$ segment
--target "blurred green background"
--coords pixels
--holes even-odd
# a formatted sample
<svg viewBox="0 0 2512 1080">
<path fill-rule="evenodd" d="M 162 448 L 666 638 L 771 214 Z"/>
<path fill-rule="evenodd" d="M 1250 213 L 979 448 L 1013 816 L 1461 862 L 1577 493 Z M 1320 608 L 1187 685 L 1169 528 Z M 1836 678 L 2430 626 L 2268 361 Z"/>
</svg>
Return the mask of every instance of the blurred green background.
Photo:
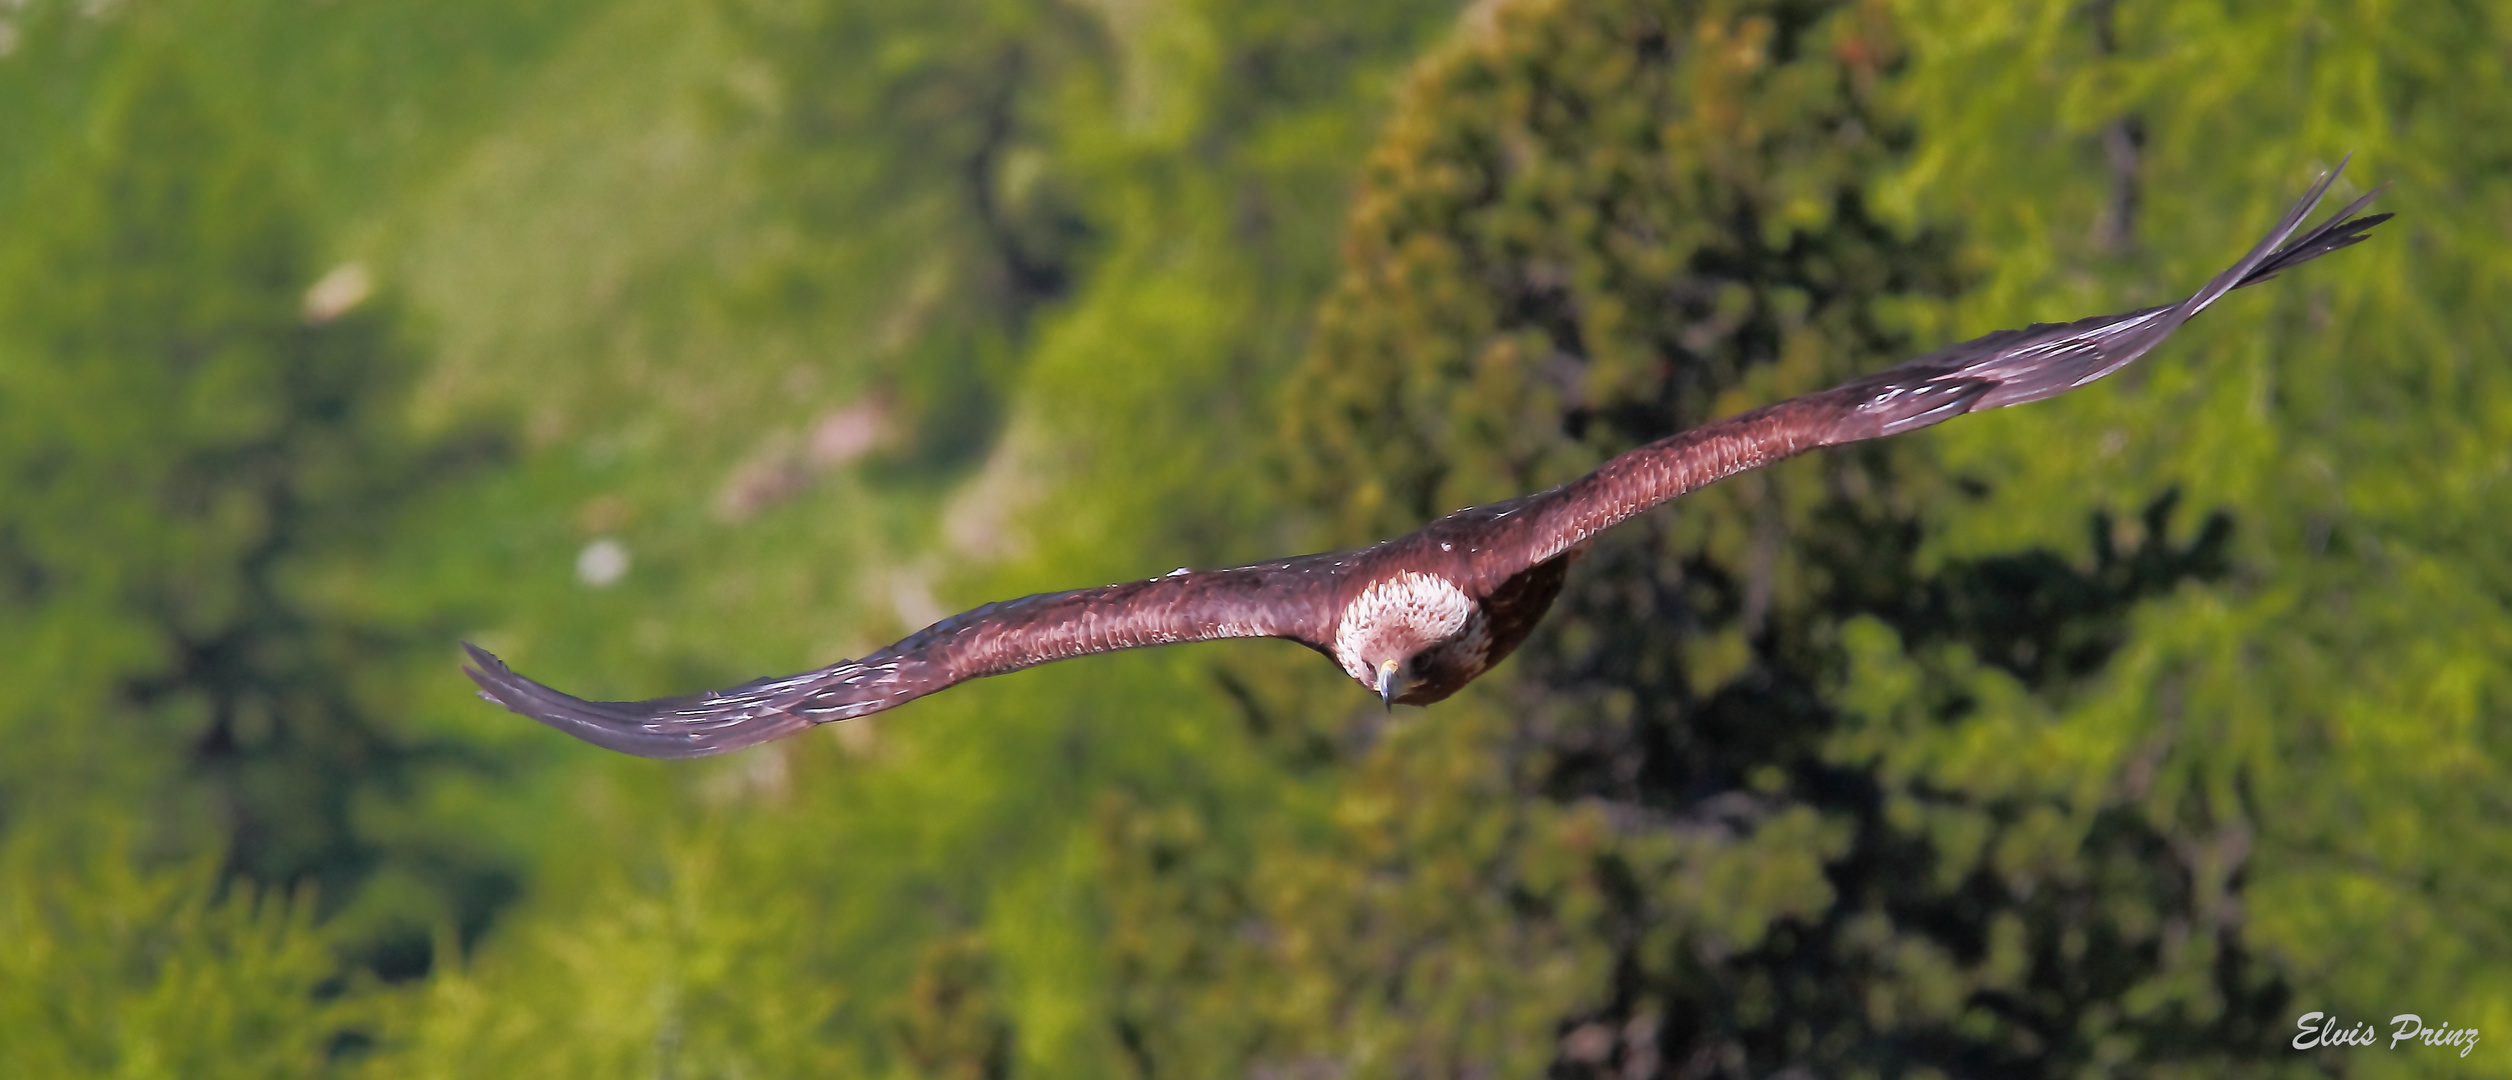
<svg viewBox="0 0 2512 1080">
<path fill-rule="evenodd" d="M 2512 9 L 2488 3 L 1886 0 L 926 0 L 17 0 L 0 6 L 0 982 L 0 1069 L 10 1076 L 1373 1077 L 2512 1075 L 2512 195 Z M 1191 646 L 1035 669 L 731 758 L 665 765 L 599 752 L 478 701 L 455 669 L 464 637 L 573 692 L 643 698 L 826 664 L 986 599 L 1367 542 L 1454 507 L 1555 484 L 1636 443 L 1992 329 L 2173 299 L 2246 249 L 2311 178 L 2353 152 L 2340 197 L 2389 184 L 2372 242 L 2225 301 L 2140 365 L 2086 392 L 1739 477 L 1611 535 L 1521 656 L 1450 703 L 1388 716 L 1307 651 L 1277 642 Z M 2291 1049 L 2305 1012 L 2382 1025 L 2377 1046 Z M 2395 1013 L 2482 1033 L 2473 1052 L 2386 1041 Z"/>
</svg>

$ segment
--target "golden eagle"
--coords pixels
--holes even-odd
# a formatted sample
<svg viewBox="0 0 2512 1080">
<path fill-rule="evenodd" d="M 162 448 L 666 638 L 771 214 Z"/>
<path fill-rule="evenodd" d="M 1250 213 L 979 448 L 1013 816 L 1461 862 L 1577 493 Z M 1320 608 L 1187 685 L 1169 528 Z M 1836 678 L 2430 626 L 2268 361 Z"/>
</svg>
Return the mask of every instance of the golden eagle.
<svg viewBox="0 0 2512 1080">
<path fill-rule="evenodd" d="M 1843 385 L 1695 428 L 1625 453 L 1575 482 L 1541 493 L 1455 512 L 1404 536 L 1361 549 L 1022 598 L 988 605 L 945 619 L 862 659 L 715 692 L 637 702 L 592 702 L 566 695 L 517 675 L 496 657 L 468 643 L 469 674 L 487 698 L 594 744 L 646 757 L 694 757 L 731 751 L 895 706 L 968 680 L 1095 653 L 1183 642 L 1252 637 L 1287 638 L 1317 649 L 1388 705 L 1439 702 L 1502 660 L 1524 640 L 1561 590 L 1568 562 L 1591 537 L 1646 510 L 1722 478 L 1813 449 L 1912 431 L 1962 414 L 2048 398 L 2102 378 L 2137 359 L 2222 295 L 2357 241 L 2391 214 L 2356 216 L 2379 192 L 2369 194 L 2287 243 L 2339 174 L 2320 179 L 2255 249 L 2179 304 L 1989 334 Z"/>
</svg>

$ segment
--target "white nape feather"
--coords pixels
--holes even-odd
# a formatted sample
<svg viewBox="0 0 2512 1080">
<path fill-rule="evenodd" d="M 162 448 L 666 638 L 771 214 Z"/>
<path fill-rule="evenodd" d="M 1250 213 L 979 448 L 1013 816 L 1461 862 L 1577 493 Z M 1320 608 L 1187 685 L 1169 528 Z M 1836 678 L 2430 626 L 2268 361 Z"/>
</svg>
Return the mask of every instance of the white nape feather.
<svg viewBox="0 0 2512 1080">
<path fill-rule="evenodd" d="M 1433 574 L 1406 571 L 1370 585 L 1344 609 L 1335 634 L 1336 661 L 1354 678 L 1366 684 L 1374 682 L 1379 661 L 1401 659 L 1420 648 L 1453 637 L 1465 628 L 1477 605 L 1454 583 Z"/>
</svg>

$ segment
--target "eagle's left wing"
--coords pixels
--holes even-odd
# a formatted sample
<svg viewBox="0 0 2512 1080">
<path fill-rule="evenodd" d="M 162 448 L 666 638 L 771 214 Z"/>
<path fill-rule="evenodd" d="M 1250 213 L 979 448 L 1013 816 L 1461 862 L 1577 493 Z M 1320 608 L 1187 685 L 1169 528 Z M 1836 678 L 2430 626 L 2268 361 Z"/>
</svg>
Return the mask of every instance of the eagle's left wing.
<svg viewBox="0 0 2512 1080">
<path fill-rule="evenodd" d="M 1343 555 L 1317 555 L 1224 570 L 1174 573 L 1166 577 L 992 603 L 944 620 L 868 656 L 803 674 L 757 681 L 727 690 L 637 702 L 598 702 L 579 699 L 522 677 L 486 651 L 465 642 L 472 664 L 465 669 L 487 698 L 590 743 L 639 756 L 669 758 L 713 755 L 792 735 L 814 725 L 878 712 L 967 680 L 1091 654 L 1158 645 L 1227 638 L 1284 637 L 1322 648 L 1332 632 L 1330 604 L 1346 565 Z"/>
<path fill-rule="evenodd" d="M 2102 378 L 2144 355 L 2190 318 L 2233 289 L 2254 285 L 2309 260 L 2356 243 L 2391 214 L 2356 216 L 2380 191 L 2367 193 L 2317 226 L 2294 235 L 2344 167 L 2343 162 L 2310 189 L 2255 248 L 2182 302 L 2061 324 L 2040 324 L 1992 333 L 1825 391 L 1803 396 L 1683 432 L 1625 453 L 1571 484 L 1528 500 L 1527 512 L 1492 531 L 1509 570 L 1544 563 L 1621 521 L 1711 482 L 1813 449 L 1914 431 L 1966 413 L 2048 398 Z"/>
</svg>

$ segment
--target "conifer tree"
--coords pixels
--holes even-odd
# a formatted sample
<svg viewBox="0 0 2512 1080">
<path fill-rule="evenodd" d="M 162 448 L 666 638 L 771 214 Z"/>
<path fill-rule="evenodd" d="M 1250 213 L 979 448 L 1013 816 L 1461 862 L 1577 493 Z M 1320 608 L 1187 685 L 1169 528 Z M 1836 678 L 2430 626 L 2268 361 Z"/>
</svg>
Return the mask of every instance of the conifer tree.
<svg viewBox="0 0 2512 1080">
<path fill-rule="evenodd" d="M 357 821 L 361 801 L 389 806 L 422 763 L 370 696 L 378 669 L 407 654 L 417 628 L 361 613 L 357 589 L 368 553 L 408 497 L 457 464 L 447 448 L 414 440 L 400 409 L 408 362 L 384 303 L 308 302 L 317 273 L 309 238 L 258 151 L 211 112 L 189 84 L 179 53 L 139 37 L 105 83 L 85 143 L 58 159 L 28 198 L 0 273 L 0 583 L 0 673 L 31 692 L 0 705 L 0 730 L 15 749 L 0 767 L 0 815 L 114 806 L 110 819 L 141 822 L 142 852 L 224 850 L 229 872 L 284 890 L 312 885 L 328 910 L 344 904 L 387 854 Z M 496 891 L 496 868 L 441 851 L 419 860 L 444 901 L 475 923 Z M 427 925 L 406 926 L 418 951 L 397 963 L 424 963 Z"/>
<path fill-rule="evenodd" d="M 1418 720 L 1303 723 L 1344 714 L 1322 697 L 1250 693 L 1296 759 L 1325 758 L 1337 805 L 1327 837 L 1279 835 L 1238 871 L 1177 833 L 1201 815 L 1157 806 L 1123 811 L 1106 826 L 1130 916 L 1196 921 L 1194 962 L 1138 961 L 1150 997 L 1213 1006 L 1169 1013 L 1181 1046 L 1230 1037 L 1269 1068 L 1335 1067 L 1360 1076 L 1476 1075 L 2073 1074 L 2122 1062 L 2213 1069 L 2272 1053 L 2284 988 L 2246 954 L 2229 884 L 2183 858 L 2214 825 L 2155 821 L 2118 802 L 1941 783 L 1901 750 L 1907 727 L 1949 724 L 1983 707 L 2047 708 L 2104 667 L 2141 599 L 2223 572 L 2229 521 L 2190 522 L 2160 490 L 2128 529 L 2097 517 L 2091 564 L 2035 548 L 1950 560 L 1923 557 L 1931 504 L 1978 497 L 1919 440 L 1895 440 L 1793 462 L 1701 492 L 1598 541 L 1549 621 L 1512 667 Z M 1370 166 L 1308 364 L 1289 392 L 1291 477 L 1348 545 L 1399 532 L 1435 514 L 1565 481 L 1619 451 L 1745 407 L 1820 388 L 1918 352 L 1898 314 L 1957 291 L 1953 234 L 1886 225 L 1864 194 L 1912 145 L 1914 121 L 1888 104 L 1900 46 L 1882 10 L 1849 4 L 1557 0 L 1485 7 L 1418 74 Z M 1275 986 L 1249 1020 L 1194 992 L 1206 980 Z M 1892 694 L 1869 686 L 1889 642 L 1908 650 Z"/>
</svg>

